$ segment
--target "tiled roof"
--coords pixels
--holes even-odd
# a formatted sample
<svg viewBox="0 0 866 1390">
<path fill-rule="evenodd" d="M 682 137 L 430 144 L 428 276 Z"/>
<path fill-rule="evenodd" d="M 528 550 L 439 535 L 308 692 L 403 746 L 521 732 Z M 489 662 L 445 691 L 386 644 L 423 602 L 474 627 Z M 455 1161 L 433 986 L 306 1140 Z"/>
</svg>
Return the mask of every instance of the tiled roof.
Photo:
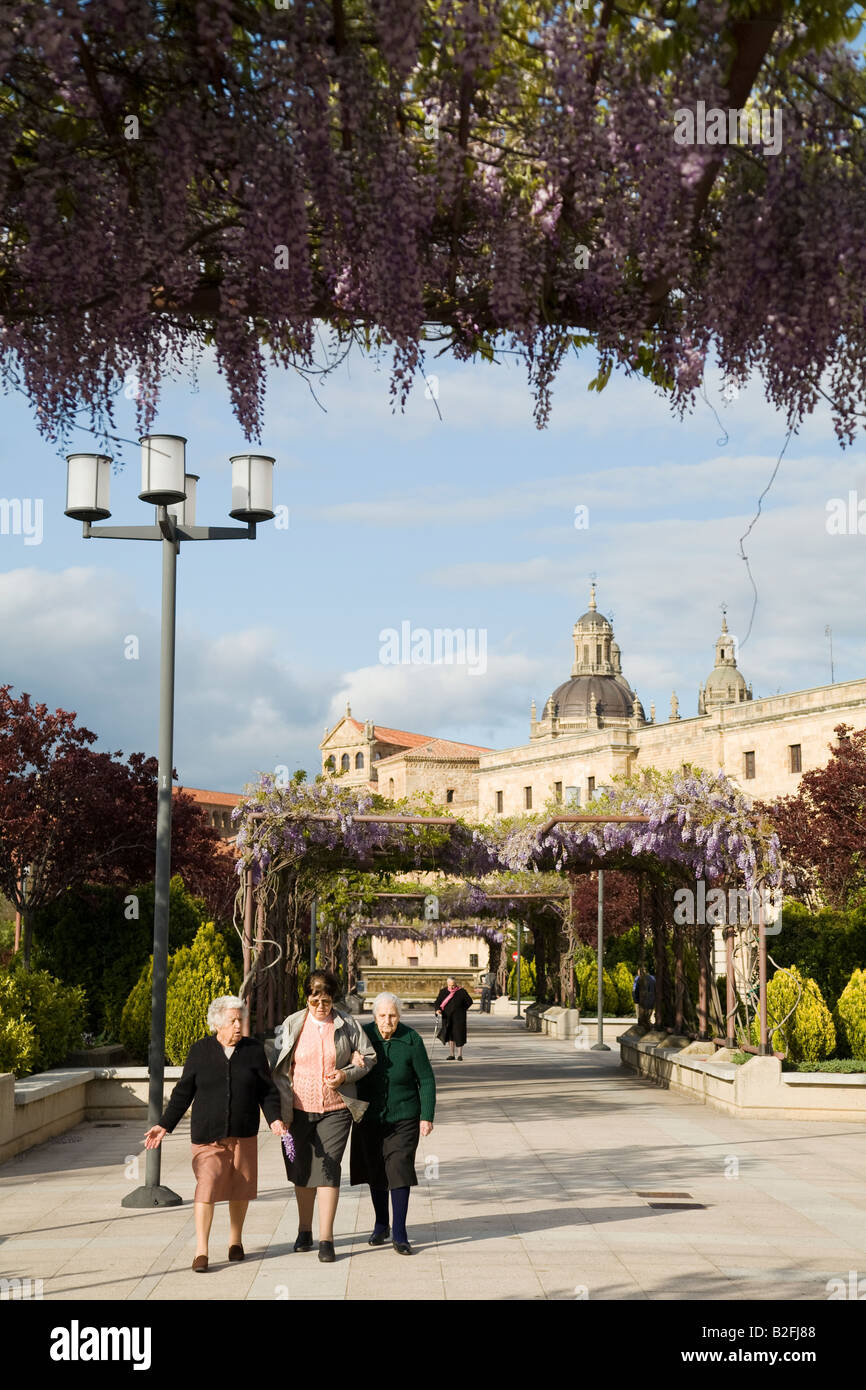
<svg viewBox="0 0 866 1390">
<path fill-rule="evenodd" d="M 242 799 L 242 793 L 228 793 L 188 787 L 174 787 L 175 792 L 182 790 L 191 796 L 197 803 L 232 808 L 238 805 Z"/>
<path fill-rule="evenodd" d="M 431 742 L 431 736 L 417 734 L 405 731 L 374 725 L 374 738 L 381 742 L 394 744 L 404 747 L 415 747 Z M 365 725 L 351 717 L 348 722 L 361 732 L 363 732 Z"/>
<path fill-rule="evenodd" d="M 495 750 L 443 739 L 431 739 L 412 748 L 399 751 L 377 761 L 374 765 L 378 768 L 403 757 L 451 760 L 460 759 L 472 760 L 480 753 Z"/>
</svg>

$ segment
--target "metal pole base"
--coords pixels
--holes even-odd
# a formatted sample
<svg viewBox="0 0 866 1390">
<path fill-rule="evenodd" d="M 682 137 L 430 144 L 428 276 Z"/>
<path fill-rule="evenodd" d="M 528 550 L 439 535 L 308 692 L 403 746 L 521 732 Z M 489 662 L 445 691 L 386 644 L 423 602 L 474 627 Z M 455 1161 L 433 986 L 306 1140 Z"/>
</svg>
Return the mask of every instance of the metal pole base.
<svg viewBox="0 0 866 1390">
<path fill-rule="evenodd" d="M 597 1043 L 591 1046 L 590 1050 L 611 1051 L 611 1049 L 607 1044 L 597 1042 Z"/>
<path fill-rule="evenodd" d="M 183 1199 L 172 1190 L 165 1186 L 150 1186 L 142 1185 L 135 1189 L 121 1200 L 121 1206 L 127 1208 L 148 1208 L 174 1206 L 182 1205 Z"/>
</svg>

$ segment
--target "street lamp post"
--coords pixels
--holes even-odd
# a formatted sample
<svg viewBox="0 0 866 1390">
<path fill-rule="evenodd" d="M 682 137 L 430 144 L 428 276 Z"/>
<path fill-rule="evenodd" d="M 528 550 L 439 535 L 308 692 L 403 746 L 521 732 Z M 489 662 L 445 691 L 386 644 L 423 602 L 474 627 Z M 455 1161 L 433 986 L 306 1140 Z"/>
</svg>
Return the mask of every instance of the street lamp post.
<svg viewBox="0 0 866 1390">
<path fill-rule="evenodd" d="M 185 438 L 171 435 L 152 435 L 141 438 L 141 500 L 156 506 L 155 525 L 123 527 L 92 524 L 110 517 L 109 490 L 111 459 L 105 455 L 74 454 L 68 456 L 66 515 L 83 522 L 83 538 L 160 541 L 162 548 L 162 590 L 157 808 L 151 1031 L 149 1053 L 148 1126 L 157 1125 L 164 1107 L 164 1071 L 171 845 L 176 591 L 176 560 L 183 541 L 255 539 L 257 522 L 272 519 L 273 457 L 247 454 L 232 457 L 231 516 L 247 524 L 237 527 L 195 526 L 195 490 L 198 476 L 185 473 Z M 179 1205 L 182 1198 L 160 1183 L 161 1148 L 147 1150 L 145 1183 L 122 1199 L 122 1206 L 134 1208 Z"/>
</svg>

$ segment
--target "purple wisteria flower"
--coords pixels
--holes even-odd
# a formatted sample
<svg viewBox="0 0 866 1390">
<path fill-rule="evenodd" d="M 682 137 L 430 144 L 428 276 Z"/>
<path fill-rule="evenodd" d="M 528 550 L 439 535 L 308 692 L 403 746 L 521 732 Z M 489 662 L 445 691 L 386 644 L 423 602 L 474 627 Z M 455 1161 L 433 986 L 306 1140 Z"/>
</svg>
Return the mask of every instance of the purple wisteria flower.
<svg viewBox="0 0 866 1390">
<path fill-rule="evenodd" d="M 281 1136 L 281 1141 L 286 1157 L 289 1162 L 293 1162 L 295 1157 L 295 1148 L 292 1136 L 288 1131 Z"/>
</svg>

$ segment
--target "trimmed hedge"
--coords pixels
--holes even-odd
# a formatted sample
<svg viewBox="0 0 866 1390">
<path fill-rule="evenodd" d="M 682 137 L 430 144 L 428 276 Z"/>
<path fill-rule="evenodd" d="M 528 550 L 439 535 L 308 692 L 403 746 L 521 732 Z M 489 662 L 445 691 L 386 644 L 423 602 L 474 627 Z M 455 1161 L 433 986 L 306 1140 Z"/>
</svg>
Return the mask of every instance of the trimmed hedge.
<svg viewBox="0 0 866 1390">
<path fill-rule="evenodd" d="M 0 1070 L 12 1071 L 18 1076 L 45 1070 L 62 1062 L 70 1051 L 80 1046 L 87 1013 L 86 995 L 81 987 L 66 985 L 45 971 L 25 972 L 17 960 L 9 968 L 0 972 L 0 1054 L 9 1064 L 0 1066 Z"/>
<path fill-rule="evenodd" d="M 795 965 L 785 970 L 777 970 L 767 986 L 767 1012 L 770 1043 L 774 1050 L 784 1050 L 789 1061 L 814 1063 L 831 1057 L 836 1047 L 836 1033 L 832 1017 L 816 982 L 802 974 Z M 752 1024 L 752 1043 L 758 1043 L 759 1023 L 756 1017 Z"/>
<path fill-rule="evenodd" d="M 185 947 L 175 954 L 168 991 L 166 1025 L 166 1054 L 171 1065 L 183 1065 L 193 1043 L 208 1035 L 206 1016 L 208 1007 L 214 998 L 225 995 L 237 995 L 241 984 L 240 975 L 229 957 L 225 939 L 212 921 L 201 926 L 191 947 Z"/>
<path fill-rule="evenodd" d="M 522 958 L 520 963 L 521 967 L 520 981 L 522 998 L 533 998 L 536 990 L 535 964 Z M 508 977 L 507 988 L 508 998 L 516 999 L 517 985 L 517 963 L 515 962 Z"/>
<path fill-rule="evenodd" d="M 866 1073 L 866 1059 L 860 1058 L 858 1059 L 832 1059 L 815 1062 L 788 1063 L 787 1058 L 783 1063 L 783 1070 L 804 1073 L 816 1072 L 834 1074 L 861 1074 Z"/>
<path fill-rule="evenodd" d="M 837 1050 L 852 1058 L 861 1058 L 866 1056 L 866 970 L 855 969 L 837 1002 L 834 1017 L 839 1045 Z"/>
<path fill-rule="evenodd" d="M 636 1013 L 636 1005 L 632 995 L 634 980 L 632 971 L 624 961 L 620 961 L 614 968 L 612 972 L 612 977 L 617 993 L 618 999 L 617 1012 L 621 1015 L 628 1016 Z"/>
</svg>

